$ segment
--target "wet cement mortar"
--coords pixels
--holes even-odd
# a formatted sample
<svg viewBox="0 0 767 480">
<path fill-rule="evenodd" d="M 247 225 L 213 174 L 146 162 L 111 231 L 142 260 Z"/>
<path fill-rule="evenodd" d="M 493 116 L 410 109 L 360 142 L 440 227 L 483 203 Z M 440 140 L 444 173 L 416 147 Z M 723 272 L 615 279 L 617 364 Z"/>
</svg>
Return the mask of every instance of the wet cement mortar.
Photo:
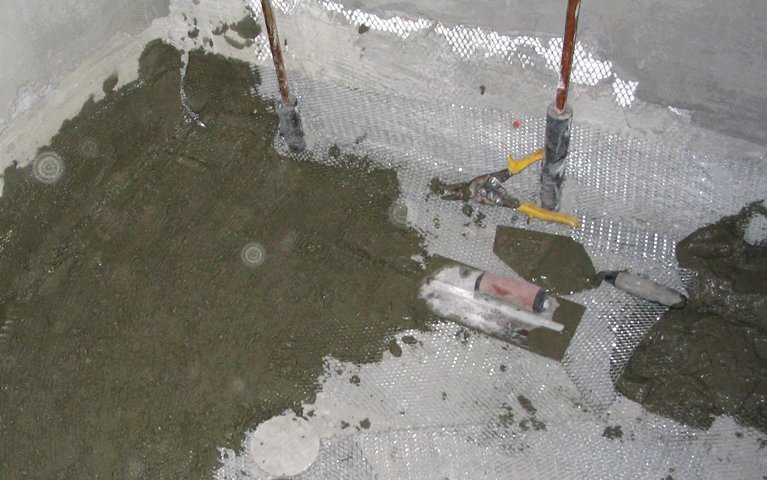
<svg viewBox="0 0 767 480">
<path fill-rule="evenodd" d="M 616 386 L 627 397 L 642 403 L 650 410 L 695 427 L 709 428 L 715 416 L 724 414 L 734 417 L 741 425 L 753 427 L 767 433 L 767 244 L 748 244 L 743 235 L 753 216 L 767 216 L 764 204 L 756 203 L 745 208 L 738 214 L 698 230 L 678 244 L 677 253 L 680 266 L 697 271 L 699 278 L 686 307 L 681 310 L 669 310 L 639 345 Z"/>
<path fill-rule="evenodd" d="M 0 348 L 0 478 L 111 478 L 162 479 L 209 478 L 219 459 L 218 447 L 240 448 L 246 429 L 313 398 L 326 355 L 349 362 L 374 362 L 396 341 L 395 332 L 424 326 L 430 317 L 417 295 L 422 273 L 410 256 L 424 253 L 419 236 L 390 222 L 386 212 L 399 194 L 395 171 L 333 167 L 283 158 L 272 148 L 277 119 L 270 107 L 248 93 L 258 80 L 248 65 L 197 51 L 191 52 L 184 86 L 190 105 L 207 127 L 201 128 L 184 119 L 179 97 L 181 52 L 155 41 L 142 54 L 139 81 L 113 92 L 113 81 L 105 82 L 106 99 L 87 103 L 77 117 L 64 123 L 49 145 L 65 162 L 65 174 L 55 185 L 35 181 L 30 167 L 5 170 L 5 194 L 0 201 L 1 278 L 0 309 L 4 334 Z M 248 267 L 241 259 L 241 249 L 252 241 L 263 246 L 262 264 Z"/>
</svg>

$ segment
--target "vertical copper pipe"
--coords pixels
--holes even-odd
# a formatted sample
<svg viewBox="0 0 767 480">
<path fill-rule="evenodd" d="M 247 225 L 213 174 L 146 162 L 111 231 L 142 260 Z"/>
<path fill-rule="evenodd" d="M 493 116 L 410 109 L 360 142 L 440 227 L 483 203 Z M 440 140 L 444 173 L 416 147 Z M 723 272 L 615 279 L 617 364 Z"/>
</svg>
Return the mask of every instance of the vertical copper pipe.
<svg viewBox="0 0 767 480">
<path fill-rule="evenodd" d="M 286 74 L 278 33 L 276 27 L 275 17 L 269 0 L 261 0 L 262 8 L 271 50 L 272 54 L 282 102 L 285 107 L 291 106 L 291 102 Z"/>
<path fill-rule="evenodd" d="M 568 5 L 567 10 L 561 63 L 560 80 L 557 90 L 555 103 L 558 112 L 562 114 L 565 110 L 567 103 L 567 99 L 572 65 L 579 12 L 580 0 L 568 0 Z"/>
</svg>

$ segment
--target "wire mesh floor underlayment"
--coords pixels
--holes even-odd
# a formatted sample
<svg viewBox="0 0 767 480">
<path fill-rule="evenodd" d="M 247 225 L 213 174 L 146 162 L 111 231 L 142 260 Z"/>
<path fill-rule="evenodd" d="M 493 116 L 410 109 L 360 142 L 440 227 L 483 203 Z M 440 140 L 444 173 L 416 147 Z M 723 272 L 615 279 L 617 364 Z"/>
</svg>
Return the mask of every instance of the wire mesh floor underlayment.
<svg viewBox="0 0 767 480">
<path fill-rule="evenodd" d="M 767 469 L 760 453 L 764 439 L 760 432 L 744 429 L 726 417 L 719 418 L 709 431 L 699 431 L 644 411 L 640 406 L 617 395 L 613 385 L 640 340 L 664 312 L 611 288 L 601 287 L 571 297 L 589 308 L 561 365 L 481 336 L 461 337 L 461 328 L 446 322 L 430 333 L 410 332 L 419 343 L 404 345 L 402 357 L 389 356 L 375 366 L 338 365 L 330 358 L 318 403 L 304 407 L 317 415 L 307 419 L 319 428 L 346 420 L 352 431 L 333 429 L 323 438 L 320 457 L 300 478 L 673 478 L 760 477 Z M 512 273 L 492 252 L 496 225 L 526 226 L 520 215 L 508 210 L 478 207 L 485 217 L 480 228 L 454 204 L 429 195 L 429 180 L 460 181 L 497 168 L 509 153 L 519 158 L 541 147 L 545 120 L 492 109 L 471 108 L 433 98 L 417 100 L 406 95 L 340 86 L 296 76 L 292 79 L 315 154 L 332 164 L 335 160 L 326 154 L 333 144 L 358 154 L 366 154 L 378 164 L 397 168 L 409 223 L 423 233 L 430 252 L 498 273 Z M 763 199 L 767 190 L 760 174 L 761 162 L 724 162 L 697 152 L 580 124 L 575 120 L 563 210 L 579 216 L 583 224 L 576 230 L 535 222 L 528 227 L 571 236 L 585 246 L 598 270 L 630 268 L 682 290 L 694 283 L 695 273 L 679 269 L 675 257 L 675 243 L 696 229 L 735 212 L 750 201 Z M 228 453 L 218 478 L 265 478 L 247 455 Z M 519 199 L 535 201 L 539 169 L 532 168 L 508 182 Z M 262 73 L 261 93 L 273 95 L 277 88 L 268 66 Z M 370 419 L 370 430 L 354 428 L 354 420 Z M 620 438 L 604 433 L 620 425 Z"/>
<path fill-rule="evenodd" d="M 461 328 L 446 322 L 430 333 L 410 332 L 419 342 L 413 346 L 403 344 L 403 357 L 390 356 L 376 366 L 337 365 L 330 358 L 320 397 L 309 420 L 317 425 L 332 424 L 338 411 L 347 423 L 366 418 L 371 421 L 370 429 L 339 430 L 323 439 L 319 460 L 299 478 L 650 478 L 714 478 L 724 475 L 759 477 L 767 468 L 760 454 L 764 437 L 723 417 L 708 431 L 698 431 L 650 413 L 616 394 L 613 385 L 638 343 L 664 311 L 605 286 L 571 297 L 589 308 L 561 365 L 481 336 L 461 337 Z M 352 88 L 294 77 L 295 90 L 315 154 L 333 164 L 334 158 L 326 154 L 333 144 L 397 169 L 410 224 L 423 233 L 429 251 L 499 273 L 511 273 L 491 252 L 496 225 L 526 226 L 520 215 L 508 210 L 478 207 L 486 217 L 478 227 L 456 205 L 429 195 L 429 180 L 460 181 L 498 167 L 508 153 L 519 157 L 538 149 L 545 129 L 543 119 L 492 110 Z M 694 230 L 765 196 L 759 162 L 724 163 L 705 154 L 580 124 L 575 120 L 563 210 L 579 215 L 583 225 L 575 230 L 536 222 L 526 227 L 571 236 L 584 245 L 598 270 L 630 268 L 682 290 L 694 283 L 695 273 L 679 269 L 675 257 L 675 244 Z M 247 455 L 228 453 L 218 478 L 263 478 Z M 510 181 L 514 194 L 524 200 L 536 200 L 538 169 L 533 168 Z M 268 68 L 263 69 L 261 93 L 277 91 Z M 621 426 L 619 438 L 605 434 L 607 428 Z M 522 128 L 512 128 L 512 121 L 521 120 Z M 527 399 L 535 408 L 524 408 Z M 355 374 L 360 383 L 348 381 Z"/>
<path fill-rule="evenodd" d="M 386 354 L 380 364 L 346 365 L 328 357 L 317 401 L 303 409 L 321 437 L 320 456 L 300 479 L 610 478 L 761 478 L 767 474 L 766 436 L 723 415 L 706 432 L 651 413 L 616 393 L 614 385 L 639 342 L 665 311 L 604 285 L 569 297 L 588 308 L 561 364 L 466 330 L 450 322 L 439 323 L 430 332 L 410 331 L 397 336 L 402 356 Z M 428 251 L 500 274 L 514 273 L 492 253 L 495 228 L 508 225 L 567 235 L 584 245 L 597 270 L 630 269 L 682 290 L 694 287 L 696 274 L 678 267 L 675 244 L 693 231 L 767 197 L 764 154 L 752 160 L 722 158 L 686 147 L 687 142 L 645 137 L 578 121 L 577 103 L 562 210 L 580 217 L 579 229 L 535 221 L 528 225 L 521 214 L 505 209 L 477 206 L 471 219 L 456 204 L 430 195 L 429 183 L 434 176 L 446 182 L 461 181 L 502 166 L 507 155 L 521 157 L 543 146 L 545 102 L 540 105 L 540 116 L 487 106 L 465 106 L 446 78 L 416 79 L 410 92 L 387 87 L 387 80 L 401 86 L 416 67 L 388 63 L 382 55 L 378 75 L 344 66 L 324 80 L 307 74 L 323 59 L 309 60 L 290 76 L 312 152 L 303 158 L 333 164 L 341 160 L 327 152 L 336 145 L 344 152 L 368 157 L 373 164 L 396 168 L 402 188 L 398 204 L 406 206 L 408 224 L 422 233 Z M 472 69 L 483 61 L 552 75 L 559 53 L 557 40 L 528 35 L 506 36 L 471 26 L 446 26 L 428 19 L 383 17 L 323 0 L 274 1 L 281 19 L 291 19 L 286 31 L 319 24 L 353 35 L 361 23 L 392 39 L 393 51 L 410 49 L 436 65 L 442 60 L 452 69 Z M 166 40 L 189 49 L 194 46 L 180 15 L 186 12 L 203 30 L 242 14 L 244 3 L 235 0 L 212 3 L 179 0 L 171 3 L 179 23 L 168 29 Z M 613 73 L 610 61 L 600 59 L 580 47 L 576 61 L 574 83 L 611 89 L 616 109 L 632 105 L 637 84 Z M 263 82 L 251 93 L 277 99 L 277 88 L 263 34 L 249 51 L 234 52 L 256 64 Z M 245 448 L 240 455 L 222 448 L 223 465 L 214 475 L 219 479 L 272 478 L 257 467 Z M 506 183 L 515 197 L 536 203 L 540 166 L 534 166 Z M 766 238 L 763 224 L 748 229 L 758 242 Z M 410 34 L 426 30 L 433 33 L 408 44 Z M 365 332 L 347 332 L 351 343 Z M 260 12 L 259 2 L 250 2 L 254 12 Z"/>
<path fill-rule="evenodd" d="M 561 365 L 481 336 L 462 337 L 462 328 L 446 322 L 431 332 L 409 332 L 419 343 L 404 345 L 402 358 L 388 357 L 377 366 L 336 365 L 330 358 L 319 401 L 304 410 L 328 411 L 308 420 L 321 425 L 334 417 L 333 410 L 352 412 L 340 419 L 371 419 L 371 430 L 339 431 L 323 440 L 319 461 L 299 478 L 552 478 L 716 478 L 723 474 L 758 478 L 767 467 L 761 455 L 764 438 L 758 431 L 746 429 L 722 416 L 709 431 L 696 430 L 650 413 L 615 393 L 614 384 L 637 345 L 665 310 L 604 286 L 569 297 L 588 308 Z M 337 161 L 326 153 L 333 146 L 369 156 L 376 163 L 397 168 L 409 223 L 423 233 L 429 252 L 499 273 L 513 273 L 492 253 L 496 225 L 509 225 L 568 235 L 584 245 L 598 270 L 629 268 L 681 290 L 692 285 L 696 273 L 677 268 L 675 244 L 694 230 L 765 196 L 758 163 L 722 163 L 703 154 L 622 136 L 578 123 L 574 126 L 563 210 L 576 214 L 583 224 L 577 229 L 537 222 L 527 225 L 520 214 L 501 208 L 476 207 L 485 216 L 480 227 L 454 204 L 429 195 L 430 178 L 456 182 L 499 167 L 508 152 L 519 157 L 538 148 L 545 126 L 542 118 L 528 118 L 507 112 L 469 108 L 344 88 L 295 78 L 306 131 L 311 132 L 313 149 L 326 163 Z M 248 457 L 226 452 L 227 460 L 218 478 L 262 478 Z M 534 167 L 509 181 L 516 196 L 535 202 L 539 169 Z M 277 91 L 268 69 L 264 69 L 262 92 Z M 605 434 L 606 428 L 621 426 L 619 439 Z M 524 128 L 512 128 L 512 120 L 521 120 Z M 361 381 L 349 382 L 353 374 Z"/>
</svg>

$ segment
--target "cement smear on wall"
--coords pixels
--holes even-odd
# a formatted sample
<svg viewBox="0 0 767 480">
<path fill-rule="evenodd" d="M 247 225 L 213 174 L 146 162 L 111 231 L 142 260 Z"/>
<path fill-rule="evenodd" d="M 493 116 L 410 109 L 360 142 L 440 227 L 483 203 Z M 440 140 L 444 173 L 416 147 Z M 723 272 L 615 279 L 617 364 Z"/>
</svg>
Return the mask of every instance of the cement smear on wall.
<svg viewBox="0 0 767 480">
<path fill-rule="evenodd" d="M 271 108 L 248 94 L 258 80 L 246 64 L 195 51 L 191 53 L 184 85 L 189 104 L 207 128 L 185 120 L 179 97 L 181 52 L 155 41 L 142 54 L 139 81 L 109 93 L 103 101 L 89 103 L 50 141 L 50 148 L 64 163 L 63 177 L 49 184 L 36 180 L 31 167 L 5 170 L 6 191 L 0 202 L 0 268 L 3 335 L 0 350 L 0 478 L 209 478 L 218 458 L 217 446 L 239 446 L 245 430 L 287 409 L 311 400 L 327 354 L 343 361 L 362 362 L 377 360 L 397 330 L 423 327 L 428 315 L 416 295 L 421 268 L 410 256 L 423 253 L 418 235 L 390 222 L 387 211 L 398 195 L 396 173 L 352 166 L 342 169 L 291 160 L 278 155 L 271 146 L 277 122 Z M 243 247 L 250 244 L 257 249 L 243 256 Z"/>
<path fill-rule="evenodd" d="M 690 425 L 708 428 L 716 415 L 732 415 L 738 422 L 767 432 L 767 244 L 749 244 L 745 237 L 746 228 L 755 218 L 762 221 L 767 214 L 764 204 L 754 203 L 735 215 L 698 230 L 679 243 L 677 253 L 680 265 L 699 272 L 698 285 L 684 310 L 669 310 L 639 346 L 618 383 L 619 390 L 628 397 L 642 403 L 651 410 Z"/>
</svg>

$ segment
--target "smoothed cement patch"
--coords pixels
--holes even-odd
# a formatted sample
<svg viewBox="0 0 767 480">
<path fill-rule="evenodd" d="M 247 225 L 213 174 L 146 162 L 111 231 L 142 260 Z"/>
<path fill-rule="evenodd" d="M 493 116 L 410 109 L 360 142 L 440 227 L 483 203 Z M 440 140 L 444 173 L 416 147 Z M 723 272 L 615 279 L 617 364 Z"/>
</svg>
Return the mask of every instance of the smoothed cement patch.
<svg viewBox="0 0 767 480">
<path fill-rule="evenodd" d="M 158 41 L 148 45 L 141 59 L 140 80 L 108 94 L 103 101 L 87 103 L 77 117 L 64 123 L 48 147 L 64 161 L 64 174 L 55 184 L 36 182 L 30 168 L 5 170 L 6 191 L 0 202 L 0 281 L 0 308 L 6 333 L 0 346 L 0 478 L 140 478 L 163 479 L 210 478 L 222 446 L 240 448 L 244 432 L 267 419 L 313 398 L 325 355 L 352 362 L 376 361 L 396 331 L 422 327 L 429 316 L 417 296 L 421 268 L 409 257 L 423 253 L 418 236 L 391 223 L 387 211 L 399 194 L 394 171 L 329 167 L 280 157 L 272 146 L 277 121 L 271 109 L 248 93 L 258 81 L 248 65 L 193 50 L 184 83 L 189 102 L 207 128 L 185 121 L 179 98 L 180 52 Z M 243 263 L 243 248 L 254 243 L 262 247 L 257 262 Z"/>
</svg>

